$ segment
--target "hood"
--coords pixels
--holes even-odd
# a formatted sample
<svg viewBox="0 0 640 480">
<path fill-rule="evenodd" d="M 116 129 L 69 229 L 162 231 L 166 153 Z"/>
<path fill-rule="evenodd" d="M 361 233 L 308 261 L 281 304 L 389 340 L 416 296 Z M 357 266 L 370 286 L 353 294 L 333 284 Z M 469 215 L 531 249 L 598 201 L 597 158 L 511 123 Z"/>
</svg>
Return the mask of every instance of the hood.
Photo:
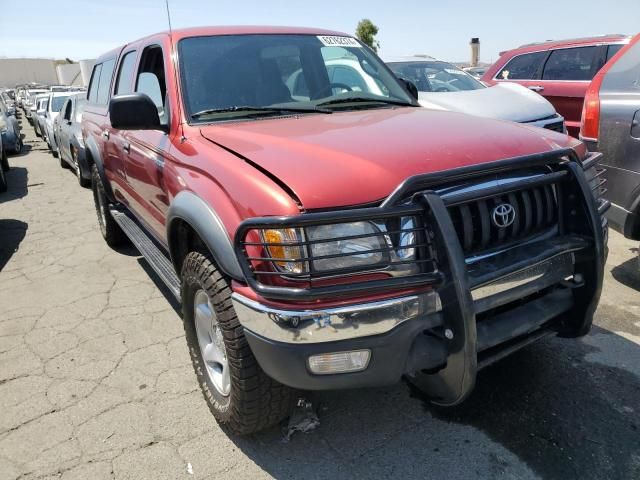
<svg viewBox="0 0 640 480">
<path fill-rule="evenodd" d="M 419 102 L 423 107 L 455 111 L 485 117 L 518 122 L 530 122 L 553 116 L 556 112 L 552 104 L 542 96 L 521 85 L 514 83 L 501 83 L 493 86 L 476 90 L 453 92 L 419 92 Z"/>
<path fill-rule="evenodd" d="M 508 122 L 494 121 L 457 113 L 405 107 L 326 114 L 314 114 L 283 118 L 236 122 L 201 126 L 201 135 L 252 163 L 285 184 L 300 200 L 305 209 L 319 209 L 366 204 L 384 199 L 404 180 L 410 176 L 579 145 L 579 141 L 558 133 Z"/>
</svg>

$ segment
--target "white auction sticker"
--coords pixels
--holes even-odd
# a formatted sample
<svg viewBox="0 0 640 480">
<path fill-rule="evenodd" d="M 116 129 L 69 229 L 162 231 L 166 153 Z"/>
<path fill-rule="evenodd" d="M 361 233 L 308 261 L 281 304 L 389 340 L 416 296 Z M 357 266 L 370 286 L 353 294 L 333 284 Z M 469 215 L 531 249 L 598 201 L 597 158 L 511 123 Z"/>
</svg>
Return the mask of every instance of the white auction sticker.
<svg viewBox="0 0 640 480">
<path fill-rule="evenodd" d="M 349 47 L 353 47 L 362 48 L 362 46 L 356 39 L 352 37 L 338 36 L 316 36 L 321 41 L 323 45 L 328 46 Z"/>
</svg>

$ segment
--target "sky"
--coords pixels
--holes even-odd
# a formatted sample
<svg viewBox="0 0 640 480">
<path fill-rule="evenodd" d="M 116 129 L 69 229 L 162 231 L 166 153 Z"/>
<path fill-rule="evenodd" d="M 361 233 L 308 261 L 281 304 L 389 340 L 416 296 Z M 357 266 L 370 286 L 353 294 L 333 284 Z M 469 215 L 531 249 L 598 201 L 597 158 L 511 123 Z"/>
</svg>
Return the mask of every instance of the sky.
<svg viewBox="0 0 640 480">
<path fill-rule="evenodd" d="M 469 61 L 470 37 L 479 37 L 481 42 L 480 61 L 493 62 L 498 58 L 499 52 L 526 43 L 545 40 L 579 37 L 608 33 L 638 33 L 640 29 L 640 0 L 485 0 L 472 2 L 457 0 L 404 0 L 400 1 L 354 0 L 289 1 L 279 0 L 169 0 L 173 28 L 203 25 L 270 25 L 307 26 L 331 29 L 353 34 L 359 19 L 370 18 L 380 29 L 378 36 L 382 55 L 428 54 L 447 61 Z M 168 29 L 165 0 L 32 0 L 28 1 L 0 0 L 0 57 L 39 57 L 77 60 L 96 57 L 112 48 L 149 34 Z"/>
</svg>

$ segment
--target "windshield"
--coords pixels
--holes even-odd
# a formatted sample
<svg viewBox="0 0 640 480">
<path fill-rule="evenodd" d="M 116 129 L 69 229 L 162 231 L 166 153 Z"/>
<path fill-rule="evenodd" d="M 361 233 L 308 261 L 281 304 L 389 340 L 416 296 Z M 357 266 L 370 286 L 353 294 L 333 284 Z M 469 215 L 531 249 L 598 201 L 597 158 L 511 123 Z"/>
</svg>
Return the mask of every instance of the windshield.
<svg viewBox="0 0 640 480">
<path fill-rule="evenodd" d="M 419 92 L 450 92 L 476 90 L 486 88 L 486 86 L 465 72 L 451 64 L 439 61 L 408 61 L 406 62 L 395 62 L 387 64 L 391 70 L 399 77 L 413 82 L 417 87 Z"/>
<path fill-rule="evenodd" d="M 372 108 L 391 108 L 398 105 L 416 106 L 415 102 L 379 59 L 367 48 L 351 37 L 332 37 L 304 35 L 259 34 L 194 37 L 181 40 L 179 44 L 180 67 L 186 110 L 192 121 L 226 120 L 287 113 L 287 109 L 297 113 L 313 112 L 330 113 L 337 110 Z"/>
</svg>

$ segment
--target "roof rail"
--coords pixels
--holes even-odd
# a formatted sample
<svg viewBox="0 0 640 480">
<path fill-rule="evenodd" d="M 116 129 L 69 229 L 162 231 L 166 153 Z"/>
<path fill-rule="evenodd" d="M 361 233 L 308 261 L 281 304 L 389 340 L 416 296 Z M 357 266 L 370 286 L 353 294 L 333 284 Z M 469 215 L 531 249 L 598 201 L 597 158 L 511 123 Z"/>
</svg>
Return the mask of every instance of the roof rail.
<svg viewBox="0 0 640 480">
<path fill-rule="evenodd" d="M 553 42 L 569 42 L 585 40 L 600 38 L 609 37 L 616 37 L 625 38 L 629 36 L 625 34 L 620 34 L 614 33 L 616 34 L 601 34 L 583 37 L 572 38 L 568 39 L 551 39 L 539 42 L 534 42 L 521 45 L 516 48 L 522 48 L 531 46 L 542 45 Z"/>
</svg>

